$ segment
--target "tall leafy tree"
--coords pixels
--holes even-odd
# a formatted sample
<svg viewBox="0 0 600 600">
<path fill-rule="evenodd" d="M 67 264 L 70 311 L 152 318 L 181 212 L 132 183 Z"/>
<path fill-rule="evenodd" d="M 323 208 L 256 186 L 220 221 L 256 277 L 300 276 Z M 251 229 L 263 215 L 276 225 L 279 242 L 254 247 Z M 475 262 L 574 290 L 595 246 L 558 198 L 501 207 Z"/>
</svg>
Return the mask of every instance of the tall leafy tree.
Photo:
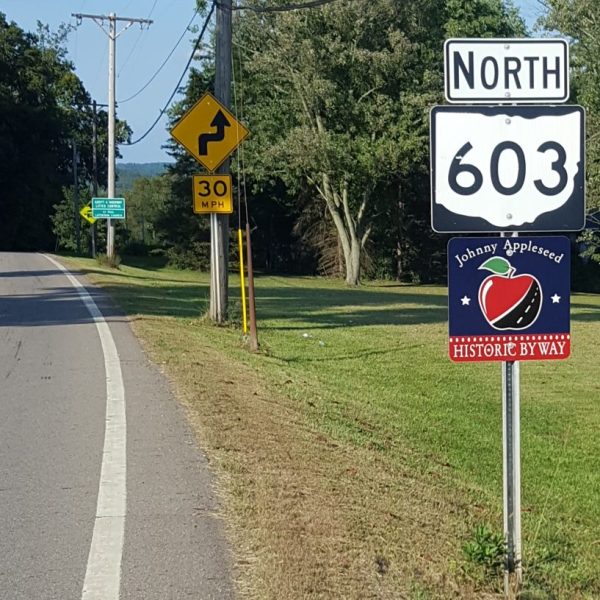
<svg viewBox="0 0 600 600">
<path fill-rule="evenodd" d="M 245 86 L 245 110 L 253 135 L 247 146 L 248 172 L 255 180 L 281 179 L 292 192 L 308 188 L 324 205 L 337 233 L 348 285 L 360 282 L 361 257 L 371 238 L 375 246 L 396 236 L 396 254 L 400 265 L 409 248 L 398 240 L 409 235 L 419 236 L 408 219 L 416 217 L 425 228 L 427 205 L 423 193 L 428 161 L 428 108 L 442 97 L 442 43 L 447 35 L 519 35 L 526 30 L 513 9 L 499 0 L 416 0 L 408 3 L 391 0 L 341 0 L 314 9 L 288 12 L 246 12 L 238 18 L 235 41 L 243 56 L 242 78 Z M 394 233 L 385 225 L 393 222 Z M 262 2 L 254 2 L 255 7 L 262 8 Z"/>
<path fill-rule="evenodd" d="M 6 249 L 33 249 L 54 247 L 51 216 L 54 212 L 54 205 L 66 202 L 62 189 L 72 185 L 72 140 L 76 141 L 80 154 L 79 176 L 83 186 L 92 179 L 92 115 L 91 100 L 81 81 L 75 74 L 73 64 L 67 60 L 64 44 L 69 29 L 62 26 L 56 34 L 40 23 L 37 33 L 27 33 L 0 13 L 0 183 L 2 187 L 2 201 L 0 205 L 0 247 Z M 98 117 L 98 161 L 100 182 L 106 175 L 106 113 L 100 111 Z M 119 129 L 123 138 L 130 132 L 123 123 Z"/>
<path fill-rule="evenodd" d="M 292 191 L 308 186 L 324 204 L 335 227 L 344 259 L 346 283 L 357 284 L 360 279 L 361 255 L 373 231 L 373 220 L 377 213 L 386 210 L 385 201 L 398 173 L 414 163 L 426 159 L 426 111 L 435 75 L 431 68 L 433 58 L 431 40 L 440 40 L 440 2 L 429 0 L 401 3 L 390 0 L 345 0 L 309 10 L 277 13 L 245 13 L 238 21 L 236 43 L 244 51 L 245 107 L 253 136 L 248 145 L 249 171 L 257 179 L 281 178 Z"/>
<path fill-rule="evenodd" d="M 587 150 L 587 200 L 588 212 L 594 216 L 596 231 L 588 230 L 582 236 L 584 244 L 584 255 L 600 263 L 600 219 L 598 215 L 600 211 L 600 35 L 600 4 L 591 0 L 546 0 L 547 13 L 540 23 L 547 29 L 559 32 L 570 40 L 571 56 L 571 101 L 579 103 L 586 108 Z"/>
<path fill-rule="evenodd" d="M 524 22 L 515 6 L 511 1 L 492 0 L 446 0 L 446 7 L 447 20 L 445 26 L 446 37 L 471 37 L 476 38 L 507 37 L 523 37 L 527 35 L 527 30 Z"/>
</svg>

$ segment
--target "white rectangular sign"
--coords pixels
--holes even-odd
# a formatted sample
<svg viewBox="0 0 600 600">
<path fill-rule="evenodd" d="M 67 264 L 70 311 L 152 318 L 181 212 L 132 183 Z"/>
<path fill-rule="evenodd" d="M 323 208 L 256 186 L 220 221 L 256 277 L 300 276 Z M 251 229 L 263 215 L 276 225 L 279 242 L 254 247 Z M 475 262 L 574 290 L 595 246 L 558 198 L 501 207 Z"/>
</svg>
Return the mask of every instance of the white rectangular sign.
<svg viewBox="0 0 600 600">
<path fill-rule="evenodd" d="M 585 198 L 584 109 L 579 106 L 565 105 L 561 106 L 490 106 L 482 107 L 436 106 L 431 111 L 431 145 L 432 227 L 437 232 L 545 231 L 579 231 L 585 225 Z"/>
<path fill-rule="evenodd" d="M 565 39 L 524 39 L 448 39 L 445 43 L 445 96 L 449 103 L 516 103 L 565 102 L 569 96 L 569 46 Z"/>
</svg>

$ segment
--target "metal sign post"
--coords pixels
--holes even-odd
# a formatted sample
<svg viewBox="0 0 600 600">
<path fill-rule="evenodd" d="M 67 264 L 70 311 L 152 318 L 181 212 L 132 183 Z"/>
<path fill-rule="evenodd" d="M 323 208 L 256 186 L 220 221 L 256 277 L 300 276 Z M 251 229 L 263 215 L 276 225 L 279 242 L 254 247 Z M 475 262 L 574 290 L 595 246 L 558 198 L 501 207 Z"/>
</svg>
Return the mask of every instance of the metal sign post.
<svg viewBox="0 0 600 600">
<path fill-rule="evenodd" d="M 522 584 L 521 523 L 521 475 L 520 452 L 520 370 L 518 361 L 502 362 L 503 424 L 503 489 L 504 511 L 504 536 L 506 543 L 506 555 L 504 577 L 505 598 L 516 598 Z"/>
<path fill-rule="evenodd" d="M 503 531 L 506 548 L 504 571 L 504 595 L 507 600 L 516 599 L 522 587 L 521 515 L 521 461 L 520 438 L 520 365 L 518 361 L 504 361 L 502 365 L 502 410 L 503 454 Z M 502 238 L 511 237 L 511 233 L 501 233 Z M 519 237 L 517 233 L 513 233 L 512 237 Z"/>
<path fill-rule="evenodd" d="M 501 361 L 502 384 L 503 510 L 503 529 L 506 548 L 504 580 L 505 584 L 505 598 L 516 598 L 522 584 L 520 428 L 520 394 L 519 377 L 520 361 L 535 360 L 565 360 L 570 354 L 570 307 L 569 296 L 570 240 L 565 236 L 523 237 L 504 233 L 502 237 L 468 237 L 450 239 L 448 250 L 449 358 L 455 362 Z"/>
</svg>

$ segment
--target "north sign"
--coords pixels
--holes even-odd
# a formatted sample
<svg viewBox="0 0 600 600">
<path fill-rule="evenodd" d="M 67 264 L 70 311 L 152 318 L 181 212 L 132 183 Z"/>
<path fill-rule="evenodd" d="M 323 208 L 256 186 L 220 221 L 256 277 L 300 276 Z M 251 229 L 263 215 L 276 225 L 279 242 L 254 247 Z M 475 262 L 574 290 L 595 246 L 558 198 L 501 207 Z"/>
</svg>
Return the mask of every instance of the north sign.
<svg viewBox="0 0 600 600">
<path fill-rule="evenodd" d="M 562 236 L 548 237 L 522 237 L 454 238 L 449 241 L 448 250 L 449 357 L 456 362 L 544 360 L 566 359 L 570 353 L 570 240 Z"/>
<path fill-rule="evenodd" d="M 431 161 L 432 227 L 436 232 L 479 232 L 514 231 L 543 232 L 578 231 L 585 226 L 585 194 L 584 109 L 579 106 L 437 106 L 431 110 Z"/>
<path fill-rule="evenodd" d="M 569 45 L 565 39 L 450 39 L 445 41 L 445 98 L 451 103 L 532 103 L 549 102 L 556 103 L 565 102 L 569 96 Z"/>
<path fill-rule="evenodd" d="M 214 172 L 229 156 L 247 136 L 249 132 L 212 94 L 207 93 L 191 107 L 171 130 L 172 137 L 178 142 L 200 163 L 210 172 Z"/>
<path fill-rule="evenodd" d="M 125 219 L 126 215 L 125 198 L 92 198 L 92 215 L 94 219 Z"/>
<path fill-rule="evenodd" d="M 230 175 L 197 175 L 193 177 L 193 211 L 197 214 L 205 214 L 214 213 L 229 214 L 233 212 L 232 184 L 232 179 Z"/>
</svg>

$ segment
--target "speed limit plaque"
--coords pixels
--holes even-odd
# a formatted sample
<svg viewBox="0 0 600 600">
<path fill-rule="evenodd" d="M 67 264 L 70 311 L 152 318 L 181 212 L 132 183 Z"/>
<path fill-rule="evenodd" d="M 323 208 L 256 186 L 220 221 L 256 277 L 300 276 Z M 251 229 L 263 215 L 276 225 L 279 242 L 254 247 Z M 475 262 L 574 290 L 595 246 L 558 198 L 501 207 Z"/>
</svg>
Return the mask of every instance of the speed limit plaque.
<svg viewBox="0 0 600 600">
<path fill-rule="evenodd" d="M 225 174 L 220 175 L 195 175 L 193 178 L 193 211 L 197 214 L 208 214 L 212 213 L 225 214 L 229 214 L 233 212 L 232 190 L 232 182 L 231 175 Z"/>
<path fill-rule="evenodd" d="M 581 230 L 585 224 L 585 163 L 584 140 L 585 116 L 581 106 L 435 106 L 431 112 L 431 150 L 432 228 L 438 232 L 484 232 L 507 231 L 552 232 Z"/>
</svg>

